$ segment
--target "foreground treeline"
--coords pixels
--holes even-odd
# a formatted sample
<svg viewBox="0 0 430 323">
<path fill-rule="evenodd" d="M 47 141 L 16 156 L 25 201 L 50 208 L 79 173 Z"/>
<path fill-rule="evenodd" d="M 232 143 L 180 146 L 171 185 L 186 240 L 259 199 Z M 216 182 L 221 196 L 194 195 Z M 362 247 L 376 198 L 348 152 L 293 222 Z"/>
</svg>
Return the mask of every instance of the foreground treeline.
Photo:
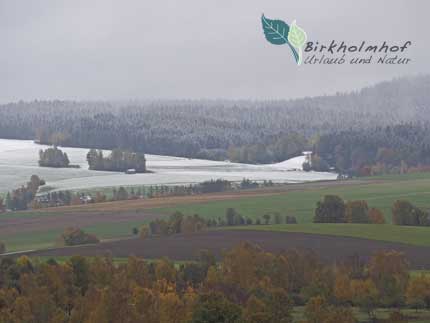
<svg viewBox="0 0 430 323">
<path fill-rule="evenodd" d="M 99 257 L 90 259 L 78 256 L 72 257 L 64 263 L 57 263 L 54 259 L 46 262 L 33 261 L 24 256 L 15 260 L 6 258 L 0 259 L 0 322 L 14 323 L 33 322 L 53 323 L 62 322 L 84 323 L 95 322 L 154 323 L 195 322 L 208 323 L 235 322 L 266 323 L 293 322 L 293 306 L 304 305 L 302 323 L 352 323 L 357 321 L 352 312 L 352 306 L 359 307 L 373 322 L 400 323 L 409 320 L 393 308 L 389 320 L 376 320 L 375 312 L 376 307 L 415 308 L 430 308 L 430 278 L 426 276 L 409 277 L 408 264 L 403 255 L 394 251 L 376 253 L 366 264 L 355 258 L 347 259 L 334 265 L 323 265 L 314 253 L 293 250 L 277 254 L 268 253 L 251 244 L 243 243 L 224 253 L 222 260 L 218 264 L 210 253 L 202 252 L 199 261 L 177 265 L 166 259 L 149 262 L 131 256 L 126 263 L 115 265 L 112 259 Z"/>
<path fill-rule="evenodd" d="M 327 195 L 317 202 L 313 222 L 318 223 L 363 223 L 384 224 L 385 220 L 383 212 L 376 208 L 369 208 L 368 204 L 365 200 L 349 201 L 345 202 L 341 197 L 334 195 Z M 423 226 L 430 226 L 430 211 L 422 209 L 405 200 L 398 200 L 394 202 L 392 209 L 392 222 L 396 225 Z"/>
<path fill-rule="evenodd" d="M 430 165 L 429 132 L 430 76 L 421 76 L 384 82 L 354 93 L 286 101 L 190 101 L 93 102 L 51 101 L 18 102 L 0 106 L 0 138 L 35 139 L 41 143 L 67 146 L 106 149 L 119 148 L 137 152 L 156 154 L 257 163 L 279 162 L 298 155 L 302 151 L 314 148 L 319 156 L 312 166 L 324 168 L 328 165 L 334 167 L 340 172 L 353 175 L 386 173 L 419 170 Z"/>
</svg>

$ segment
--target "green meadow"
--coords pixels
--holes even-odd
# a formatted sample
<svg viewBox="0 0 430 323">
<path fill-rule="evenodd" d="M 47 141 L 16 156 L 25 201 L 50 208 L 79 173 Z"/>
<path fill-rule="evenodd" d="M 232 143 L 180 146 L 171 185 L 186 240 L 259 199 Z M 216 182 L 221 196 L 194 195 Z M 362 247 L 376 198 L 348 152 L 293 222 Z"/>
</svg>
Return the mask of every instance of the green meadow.
<svg viewBox="0 0 430 323">
<path fill-rule="evenodd" d="M 224 216 L 226 208 L 232 207 L 245 216 L 255 219 L 269 212 L 279 212 L 283 215 L 295 215 L 298 222 L 303 224 L 312 222 L 316 202 L 323 196 L 329 194 L 339 195 L 346 200 L 366 200 L 370 207 L 380 208 L 384 213 L 387 223 L 391 223 L 391 208 L 394 202 L 399 199 L 405 199 L 422 208 L 430 208 L 430 173 L 421 173 L 419 174 L 412 174 L 372 178 L 368 178 L 369 182 L 356 185 L 344 186 L 332 186 L 324 188 L 315 188 L 310 187 L 305 189 L 267 196 L 251 197 L 241 197 L 236 199 L 221 201 L 213 201 L 205 203 L 183 205 L 172 207 L 154 209 L 150 211 L 165 214 L 169 214 L 178 211 L 191 215 L 196 213 L 207 218 L 216 218 Z"/>
<path fill-rule="evenodd" d="M 278 212 L 282 215 L 294 215 L 297 219 L 298 225 L 266 225 L 243 227 L 244 230 L 250 229 L 335 235 L 406 243 L 415 245 L 430 246 L 430 227 L 403 227 L 391 225 L 391 206 L 397 199 L 405 199 L 422 208 L 430 209 L 430 173 L 403 175 L 376 177 L 368 178 L 355 184 L 339 186 L 315 187 L 311 185 L 302 189 L 292 190 L 265 196 L 239 196 L 235 199 L 185 204 L 162 208 L 148 209 L 144 211 L 153 214 L 168 215 L 178 211 L 188 215 L 197 214 L 207 218 L 215 218 L 224 217 L 226 209 L 232 207 L 244 216 L 256 219 L 269 212 Z M 384 213 L 387 223 L 383 225 L 349 224 L 313 224 L 312 220 L 316 203 L 325 194 L 336 194 L 347 200 L 366 200 L 370 207 L 380 208 Z M 41 249 L 55 246 L 55 241 L 63 230 L 42 230 L 31 232 L 24 232 L 6 236 L 0 238 L 6 244 L 8 251 Z M 113 239 L 131 236 L 133 227 L 140 227 L 145 221 L 113 223 L 108 221 L 95 225 L 81 228 L 95 234 L 101 239 Z M 31 218 L 42 214 L 38 210 L 34 215 L 30 212 L 9 214 L 1 216 L 15 216 Z M 57 214 L 49 211 L 46 216 L 52 217 L 54 222 Z"/>
<path fill-rule="evenodd" d="M 7 247 L 7 251 L 10 252 L 51 248 L 56 246 L 56 241 L 63 231 L 64 230 L 59 229 L 54 230 L 40 231 L 30 232 L 32 233 L 25 232 L 6 236 L 1 238 Z M 110 222 L 99 224 L 81 228 L 86 232 L 95 234 L 98 238 L 103 240 L 114 239 L 129 237 L 132 235 L 132 229 L 135 227 L 139 228 L 144 222 L 133 222 L 111 223 Z"/>
</svg>

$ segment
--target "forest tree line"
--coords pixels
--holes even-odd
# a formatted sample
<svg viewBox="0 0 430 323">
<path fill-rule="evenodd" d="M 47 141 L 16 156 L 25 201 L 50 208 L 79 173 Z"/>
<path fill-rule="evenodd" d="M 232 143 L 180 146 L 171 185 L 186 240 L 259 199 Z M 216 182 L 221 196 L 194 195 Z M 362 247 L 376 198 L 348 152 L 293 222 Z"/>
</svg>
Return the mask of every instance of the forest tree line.
<svg viewBox="0 0 430 323">
<path fill-rule="evenodd" d="M 418 124 L 404 124 L 371 129 L 366 131 L 348 130 L 321 135 L 313 147 L 314 155 L 312 162 L 315 170 L 322 170 L 326 169 L 328 165 L 333 166 L 338 172 L 355 176 L 365 176 L 391 174 L 398 174 L 425 171 L 430 171 L 430 123 Z"/>
<path fill-rule="evenodd" d="M 38 142 L 46 144 L 103 149 L 119 149 L 145 153 L 256 163 L 268 163 L 279 162 L 298 155 L 304 150 L 315 150 L 323 166 L 325 162 L 340 172 L 354 175 L 399 172 L 406 169 L 420 170 L 429 165 L 428 132 L 430 117 L 428 112 L 430 101 L 430 76 L 420 76 L 384 82 L 352 93 L 284 101 L 235 101 L 213 100 L 106 102 L 42 101 L 9 103 L 0 106 L 0 138 L 34 139 Z"/>
<path fill-rule="evenodd" d="M 289 323 L 293 322 L 293 306 L 304 306 L 301 323 L 357 323 L 352 305 L 368 316 L 370 321 L 380 323 L 406 323 L 409 319 L 398 310 L 403 308 L 430 309 L 430 277 L 423 275 L 411 277 L 409 265 L 403 254 L 395 251 L 378 251 L 366 262 L 357 257 L 347 258 L 332 265 L 322 263 L 316 254 L 310 251 L 291 250 L 273 254 L 249 243 L 242 243 L 223 254 L 219 263 L 211 253 L 202 250 L 198 261 L 181 263 L 177 266 L 166 258 L 149 262 L 140 258 L 129 257 L 127 262 L 115 265 L 111 257 L 87 258 L 75 255 L 61 264 L 53 259 L 46 261 L 34 261 L 24 255 L 18 258 L 0 258 L 0 322 L 14 323 L 33 322 L 55 323 L 59 322 L 70 323 L 114 322 L 133 323 L 221 323 Z M 375 310 L 379 307 L 389 308 L 389 318 L 377 320 Z"/>
<path fill-rule="evenodd" d="M 227 208 L 224 217 L 220 216 L 216 218 L 204 218 L 197 214 L 185 216 L 185 215 L 178 211 L 166 218 L 158 219 L 151 221 L 147 224 L 143 225 L 140 229 L 134 228 L 133 231 L 134 234 L 140 234 L 140 238 L 146 238 L 152 236 L 166 236 L 180 233 L 187 234 L 197 232 L 216 227 L 237 226 L 251 225 L 288 224 L 297 224 L 297 218 L 293 215 L 282 215 L 278 212 L 267 212 L 254 220 L 250 217 L 241 214 L 233 208 Z"/>
<path fill-rule="evenodd" d="M 96 191 L 95 193 L 81 192 L 73 192 L 69 190 L 55 191 L 45 193 L 41 193 L 37 196 L 32 196 L 32 200 L 26 200 L 27 204 L 23 204 L 18 208 L 11 208 L 12 204 L 6 203 L 5 208 L 12 210 L 24 210 L 30 208 L 34 209 L 70 205 L 76 205 L 92 203 L 99 203 L 117 201 L 176 196 L 183 196 L 210 193 L 230 191 L 240 189 L 252 189 L 260 187 L 271 187 L 275 184 L 270 181 L 263 181 L 261 184 L 244 178 L 240 183 L 235 183 L 226 180 L 219 179 L 215 180 L 211 180 L 196 184 L 166 186 L 168 185 L 157 185 L 130 187 L 114 187 L 111 192 L 105 191 Z M 9 192 L 8 197 L 14 194 Z M 0 202 L 0 211 L 2 210 Z"/>
<path fill-rule="evenodd" d="M 101 150 L 91 149 L 87 155 L 87 160 L 90 170 L 109 171 L 117 171 L 124 172 L 132 169 L 138 173 L 146 173 L 146 161 L 144 153 L 137 153 L 119 149 L 113 149 L 109 155 L 105 157 L 103 155 L 103 151 Z"/>
<path fill-rule="evenodd" d="M 4 201 L 0 198 L 0 213 L 4 210 L 11 210 L 13 211 L 26 210 L 29 208 L 36 208 L 35 198 L 40 186 L 45 185 L 45 181 L 36 175 L 32 175 L 29 182 L 19 188 L 15 189 L 10 192 L 7 192 Z"/>
<path fill-rule="evenodd" d="M 365 200 L 354 200 L 345 202 L 342 198 L 336 195 L 325 195 L 321 200 L 317 202 L 313 222 L 316 223 L 361 223 L 384 224 L 385 220 L 384 214 L 380 209 L 374 208 L 370 208 Z M 430 226 L 430 211 L 420 208 L 405 200 L 398 200 L 394 202 L 391 210 L 392 214 L 392 223 L 396 225 L 415 226 Z"/>
</svg>

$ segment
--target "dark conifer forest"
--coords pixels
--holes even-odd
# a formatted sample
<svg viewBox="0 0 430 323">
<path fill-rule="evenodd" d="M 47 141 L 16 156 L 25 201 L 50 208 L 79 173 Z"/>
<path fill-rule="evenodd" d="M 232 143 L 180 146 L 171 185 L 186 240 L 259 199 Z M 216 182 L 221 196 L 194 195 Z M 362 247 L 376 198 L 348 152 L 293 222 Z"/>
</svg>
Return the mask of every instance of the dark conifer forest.
<svg viewBox="0 0 430 323">
<path fill-rule="evenodd" d="M 430 76 L 417 76 L 384 82 L 350 93 L 339 93 L 335 95 L 282 101 L 244 101 L 203 100 L 104 102 L 42 101 L 9 103 L 0 106 L 0 138 L 31 139 L 45 144 L 106 149 L 118 148 L 137 152 L 233 161 L 251 163 L 268 163 L 279 162 L 298 155 L 304 150 L 313 150 L 315 154 L 314 170 L 322 164 L 328 165 L 343 173 L 362 175 L 421 170 L 430 165 Z"/>
</svg>

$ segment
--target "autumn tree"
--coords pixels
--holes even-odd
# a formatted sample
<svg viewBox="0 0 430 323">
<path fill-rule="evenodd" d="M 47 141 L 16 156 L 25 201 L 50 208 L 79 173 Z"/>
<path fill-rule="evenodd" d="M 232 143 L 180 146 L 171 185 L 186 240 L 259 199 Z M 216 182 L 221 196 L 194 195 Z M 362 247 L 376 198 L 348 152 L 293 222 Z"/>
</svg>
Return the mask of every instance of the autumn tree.
<svg viewBox="0 0 430 323">
<path fill-rule="evenodd" d="M 353 294 L 353 292 L 351 288 L 351 281 L 347 274 L 343 273 L 337 273 L 335 278 L 334 295 L 340 304 L 347 304 L 352 302 Z"/>
<path fill-rule="evenodd" d="M 82 230 L 83 229 L 70 227 L 71 228 L 66 228 L 65 230 L 60 236 L 57 240 L 57 244 L 64 246 L 69 246 L 89 244 L 99 243 L 101 241 L 93 234 L 87 233 Z"/>
<path fill-rule="evenodd" d="M 346 207 L 345 212 L 346 221 L 350 223 L 368 223 L 370 222 L 369 215 L 369 210 L 367 202 L 362 200 L 358 200 L 360 201 L 349 201 L 346 203 Z"/>
<path fill-rule="evenodd" d="M 163 292 L 159 294 L 159 316 L 158 318 L 160 323 L 180 323 L 184 322 L 185 310 L 185 305 L 183 301 L 180 297 L 176 292 L 174 288 Z"/>
<path fill-rule="evenodd" d="M 141 239 L 145 239 L 150 235 L 150 231 L 149 226 L 145 224 L 146 225 L 142 225 L 139 231 L 139 236 Z"/>
<path fill-rule="evenodd" d="M 328 318 L 329 312 L 329 305 L 325 299 L 321 296 L 317 296 L 309 299 L 309 300 L 306 304 L 304 311 L 304 316 L 306 319 L 306 323 L 319 323 L 323 322 Z"/>
<path fill-rule="evenodd" d="M 133 290 L 131 298 L 131 303 L 134 304 L 134 308 L 137 312 L 137 316 L 142 319 L 137 322 L 151 323 L 156 323 L 160 322 L 159 317 L 159 303 L 158 292 L 152 289 L 145 287 L 140 286 L 136 286 Z"/>
<path fill-rule="evenodd" d="M 169 235 L 181 233 L 191 233 L 200 231 L 205 230 L 207 226 L 207 222 L 203 218 L 196 214 L 192 216 L 185 216 L 180 212 L 176 212 L 167 219 L 157 219 L 149 223 L 148 230 L 148 235 Z"/>
<path fill-rule="evenodd" d="M 270 313 L 269 313 L 266 305 L 265 302 L 253 295 L 251 295 L 251 296 L 247 301 L 243 314 L 243 317 L 245 322 L 254 323 L 262 323 L 271 322 L 270 319 Z"/>
<path fill-rule="evenodd" d="M 430 215 L 423 210 L 413 205 L 409 201 L 398 200 L 393 204 L 392 211 L 392 219 L 394 224 L 399 225 L 425 226 L 430 225 Z"/>
<path fill-rule="evenodd" d="M 191 322 L 194 323 L 231 323 L 240 322 L 242 314 L 242 310 L 240 306 L 229 301 L 223 294 L 217 293 L 211 292 L 213 293 L 204 294 L 200 296 L 195 308 Z"/>
<path fill-rule="evenodd" d="M 345 204 L 343 200 L 339 196 L 331 195 L 325 195 L 322 200 L 317 202 L 317 206 L 315 210 L 314 223 L 334 223 L 345 222 Z"/>
<path fill-rule="evenodd" d="M 223 276 L 227 284 L 237 285 L 244 289 L 250 289 L 258 285 L 264 274 L 264 266 L 269 264 L 269 260 L 271 256 L 265 253 L 258 247 L 249 243 L 244 242 L 231 249 L 231 250 L 225 253 L 222 261 L 221 268 Z"/>
<path fill-rule="evenodd" d="M 305 300 L 308 300 L 316 296 L 320 296 L 327 300 L 331 299 L 333 295 L 334 277 L 333 271 L 328 268 L 316 268 L 312 273 L 310 281 L 306 285 L 302 290 L 301 293 Z"/>
<path fill-rule="evenodd" d="M 191 216 L 187 216 L 183 218 L 182 219 L 180 225 L 179 232 L 184 233 L 189 233 L 198 232 L 203 230 L 207 227 L 206 223 L 203 218 L 196 214 L 197 215 Z"/>
<path fill-rule="evenodd" d="M 95 202 L 98 203 L 106 202 L 107 198 L 106 195 L 100 192 L 96 192 Z"/>
<path fill-rule="evenodd" d="M 270 318 L 269 322 L 276 323 L 274 322 L 284 323 L 288 323 L 292 322 L 292 307 L 293 303 L 291 299 L 288 295 L 285 289 L 277 287 L 271 287 L 266 290 L 266 294 L 263 298 L 265 301 L 267 310 L 270 314 Z"/>
<path fill-rule="evenodd" d="M 372 280 L 367 279 L 365 280 L 352 280 L 351 283 L 352 297 L 353 303 L 367 313 L 370 319 L 374 319 L 374 309 L 378 306 L 379 300 L 378 298 L 379 296 L 378 290 Z"/>
<path fill-rule="evenodd" d="M 157 280 L 164 280 L 172 283 L 176 282 L 176 274 L 177 274 L 173 263 L 167 259 L 165 258 L 161 258 L 163 259 L 157 260 L 155 267 L 155 276 Z"/>
<path fill-rule="evenodd" d="M 292 322 L 293 305 L 306 304 L 303 323 L 356 323 L 351 305 L 358 307 L 369 314 L 370 320 L 374 319 L 374 309 L 378 306 L 404 306 L 403 297 L 407 304 L 418 309 L 430 305 L 430 279 L 424 275 L 415 277 L 408 281 L 408 268 L 403 255 L 395 252 L 381 252 L 373 256 L 367 267 L 358 264 L 356 259 L 338 262 L 334 266 L 321 263 L 315 253 L 308 251 L 289 250 L 275 255 L 249 243 L 242 243 L 223 254 L 223 259 L 218 264 L 211 252 L 203 251 L 198 260 L 177 265 L 167 259 L 148 262 L 141 258 L 131 257 L 124 263 L 115 265 L 111 256 L 89 258 L 74 256 L 63 262 L 58 262 L 53 259 L 46 261 L 35 261 L 26 256 L 15 258 L 0 257 L 0 322 L 14 323 L 29 322 L 65 323 L 98 322 L 153 323 L 214 322 L 287 323 Z M 405 322 L 405 318 L 393 313 L 386 322 Z"/>
<path fill-rule="evenodd" d="M 72 268 L 73 276 L 73 282 L 75 286 L 79 289 L 82 294 L 85 294 L 89 286 L 90 280 L 90 266 L 86 258 L 79 256 L 74 256 L 69 259 L 68 264 Z"/>
<path fill-rule="evenodd" d="M 382 251 L 374 254 L 369 261 L 369 275 L 378 290 L 380 300 L 384 305 L 389 306 L 398 305 L 402 303 L 407 286 L 409 277 L 409 265 L 404 254 L 396 251 L 390 251 L 386 252 Z"/>
<path fill-rule="evenodd" d="M 430 276 L 422 274 L 420 276 L 410 279 L 406 292 L 406 300 L 409 305 L 417 309 L 426 307 L 430 309 Z"/>
<path fill-rule="evenodd" d="M 372 224 L 385 224 L 385 218 L 383 213 L 380 209 L 374 208 L 370 208 L 369 212 L 368 213 L 369 219 Z"/>
</svg>

